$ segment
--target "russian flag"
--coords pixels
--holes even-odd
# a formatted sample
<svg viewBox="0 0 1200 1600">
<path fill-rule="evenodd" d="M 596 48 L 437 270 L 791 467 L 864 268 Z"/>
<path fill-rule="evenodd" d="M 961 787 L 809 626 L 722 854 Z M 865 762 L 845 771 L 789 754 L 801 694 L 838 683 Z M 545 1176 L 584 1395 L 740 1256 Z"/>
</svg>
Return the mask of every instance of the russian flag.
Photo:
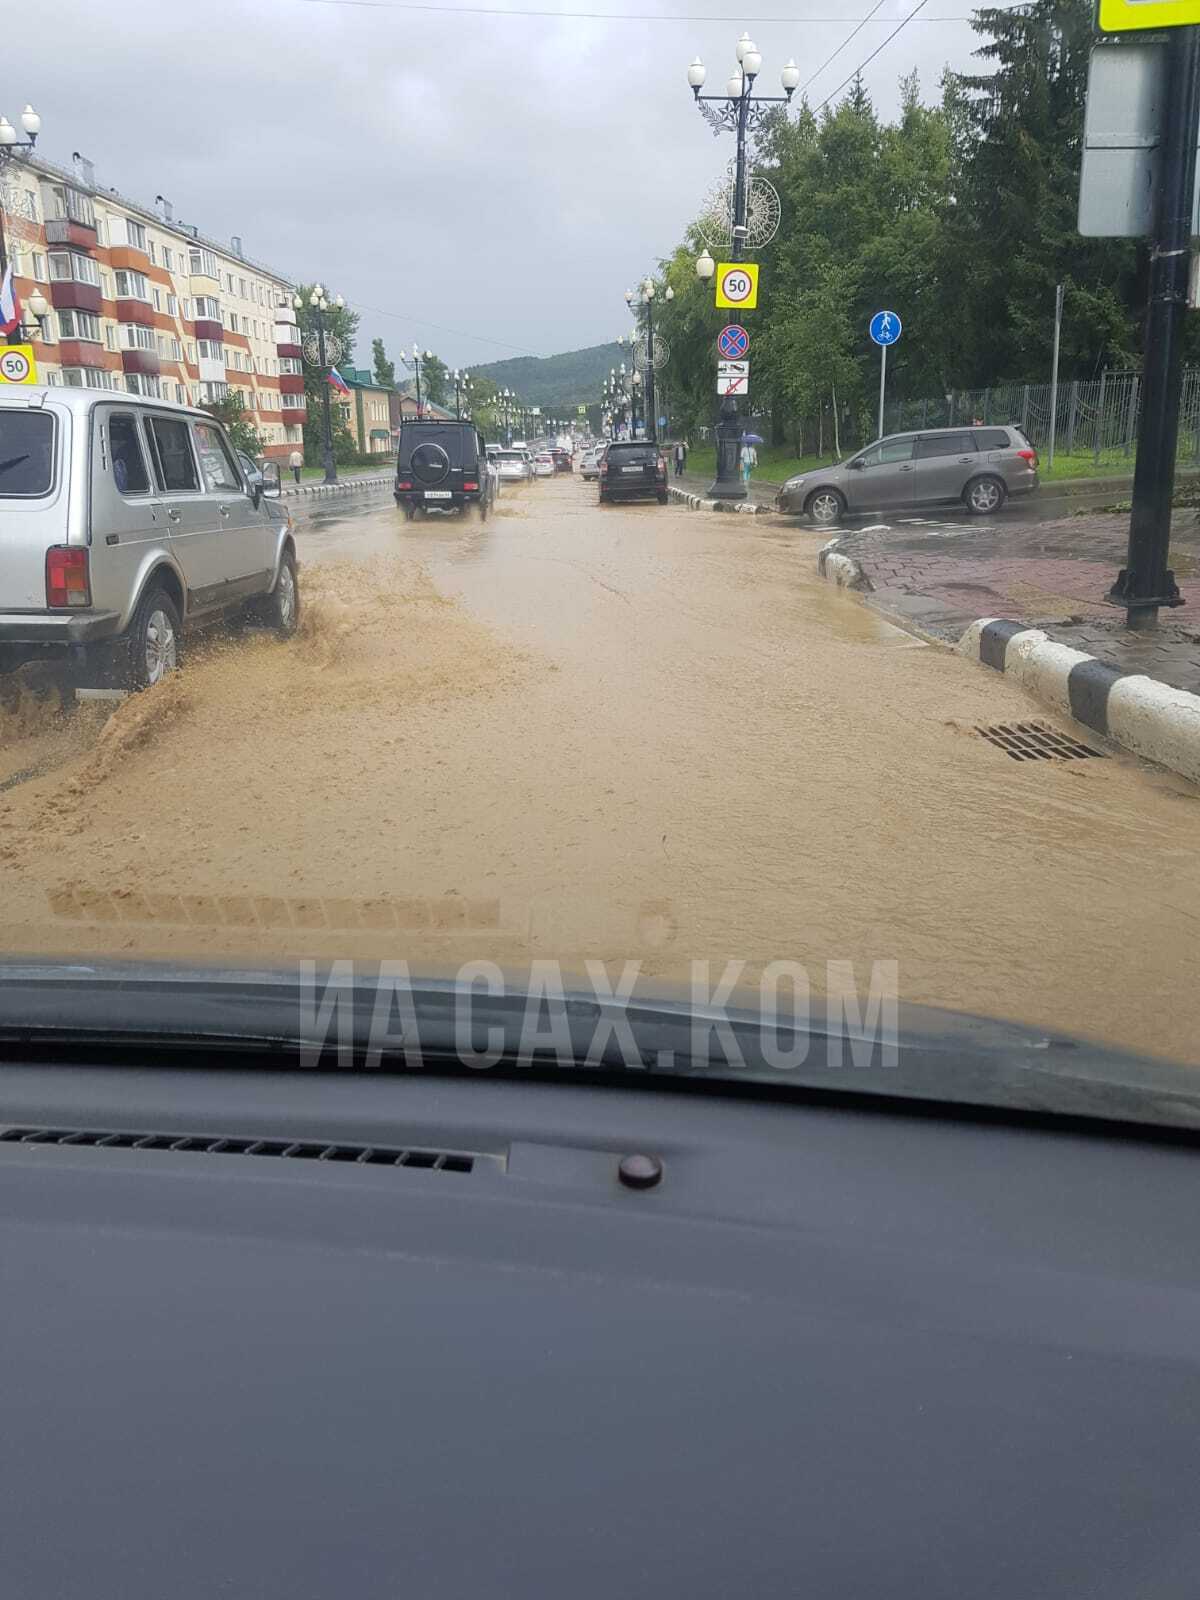
<svg viewBox="0 0 1200 1600">
<path fill-rule="evenodd" d="M 348 396 L 351 392 L 349 387 L 336 368 L 331 366 L 330 370 L 327 376 L 327 380 L 332 387 L 338 392 Z"/>
<path fill-rule="evenodd" d="M 8 264 L 3 279 L 0 283 L 0 335 L 7 336 L 21 325 L 21 313 L 14 286 L 12 265 Z"/>
</svg>

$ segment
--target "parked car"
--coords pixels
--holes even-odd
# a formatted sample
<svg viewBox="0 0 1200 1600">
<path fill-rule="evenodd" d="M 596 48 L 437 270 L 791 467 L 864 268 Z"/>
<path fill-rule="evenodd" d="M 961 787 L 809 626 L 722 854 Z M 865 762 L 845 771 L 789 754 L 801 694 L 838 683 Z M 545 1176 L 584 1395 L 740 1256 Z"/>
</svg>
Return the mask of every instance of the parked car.
<svg viewBox="0 0 1200 1600">
<path fill-rule="evenodd" d="M 982 515 L 998 511 L 1010 495 L 1030 492 L 1038 486 L 1038 457 L 1019 427 L 1007 426 L 926 430 L 885 437 L 838 465 L 794 476 L 784 485 L 775 502 L 781 511 L 807 515 L 822 527 L 837 523 L 845 514 L 897 511 L 942 503 L 962 503 L 970 513 Z"/>
<path fill-rule="evenodd" d="M 394 498 L 409 520 L 429 509 L 466 511 L 474 507 L 485 521 L 493 504 L 497 479 L 489 469 L 485 440 L 470 421 L 413 419 L 402 421 L 398 447 Z"/>
<path fill-rule="evenodd" d="M 581 462 L 581 475 L 585 481 L 592 481 L 598 478 L 605 447 L 601 445 L 585 452 Z"/>
<path fill-rule="evenodd" d="M 525 452 L 514 450 L 499 450 L 493 458 L 500 482 L 529 482 L 533 475 L 532 463 L 527 459 Z"/>
<path fill-rule="evenodd" d="M 549 451 L 540 452 L 534 457 L 533 468 L 534 477 L 552 477 L 556 470 L 553 456 Z"/>
<path fill-rule="evenodd" d="M 603 504 L 614 500 L 654 496 L 662 505 L 668 501 L 666 462 L 654 443 L 643 441 L 613 441 L 607 446 L 599 467 L 599 502 Z"/>
<path fill-rule="evenodd" d="M 158 681 L 180 661 L 186 633 L 249 607 L 285 637 L 295 631 L 300 611 L 291 516 L 280 503 L 279 465 L 269 461 L 251 486 L 224 429 L 208 412 L 98 389 L 0 388 L 0 673 L 47 657 L 62 664 L 70 686 L 143 688 Z"/>
<path fill-rule="evenodd" d="M 261 487 L 264 481 L 261 467 L 243 450 L 239 449 L 235 452 L 248 488 Z"/>
</svg>

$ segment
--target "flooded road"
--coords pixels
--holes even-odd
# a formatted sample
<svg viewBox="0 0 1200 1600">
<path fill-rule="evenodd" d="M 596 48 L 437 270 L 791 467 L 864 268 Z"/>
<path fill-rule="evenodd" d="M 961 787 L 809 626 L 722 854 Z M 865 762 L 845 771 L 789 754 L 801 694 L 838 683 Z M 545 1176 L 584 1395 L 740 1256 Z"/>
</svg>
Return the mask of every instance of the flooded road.
<svg viewBox="0 0 1200 1600">
<path fill-rule="evenodd" d="M 1051 717 L 1004 678 L 902 634 L 814 574 L 819 535 L 758 519 L 710 516 L 652 504 L 598 509 L 594 486 L 562 478 L 505 493 L 487 525 L 436 517 L 406 524 L 385 497 L 319 504 L 297 525 L 305 615 L 301 637 L 286 646 L 253 632 L 193 647 L 184 673 L 136 700 L 63 719 L 49 700 L 0 710 L 0 876 L 4 951 L 273 959 L 399 957 L 426 971 L 483 956 L 518 969 L 533 957 L 641 959 L 644 974 L 677 979 L 692 958 L 802 961 L 818 988 L 828 960 L 899 962 L 901 998 L 1035 1023 L 1200 1061 L 1200 993 L 1192 980 L 1200 898 L 1200 794 L 1182 780 L 1124 758 L 1018 763 L 974 732 L 978 724 Z"/>
</svg>

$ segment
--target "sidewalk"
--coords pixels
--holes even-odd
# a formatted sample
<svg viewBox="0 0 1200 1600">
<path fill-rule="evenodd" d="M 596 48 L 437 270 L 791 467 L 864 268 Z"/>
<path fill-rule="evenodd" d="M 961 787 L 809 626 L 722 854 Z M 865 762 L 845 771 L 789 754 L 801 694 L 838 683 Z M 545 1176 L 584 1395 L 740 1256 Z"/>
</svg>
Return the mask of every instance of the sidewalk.
<svg viewBox="0 0 1200 1600">
<path fill-rule="evenodd" d="M 857 560 L 871 583 L 870 605 L 946 641 L 957 641 L 972 622 L 983 617 L 1001 618 L 1045 629 L 1055 640 L 1094 655 L 1125 673 L 1144 673 L 1174 687 L 1200 694 L 1200 523 L 1195 512 L 1177 508 L 1173 521 L 1171 563 L 1186 604 L 1160 611 L 1160 628 L 1152 634 L 1130 632 L 1124 625 L 1124 612 L 1102 600 L 1125 561 L 1129 514 L 1089 513 L 1035 522 L 1010 512 L 988 522 L 925 522 L 916 518 L 840 533 L 836 550 Z"/>
</svg>

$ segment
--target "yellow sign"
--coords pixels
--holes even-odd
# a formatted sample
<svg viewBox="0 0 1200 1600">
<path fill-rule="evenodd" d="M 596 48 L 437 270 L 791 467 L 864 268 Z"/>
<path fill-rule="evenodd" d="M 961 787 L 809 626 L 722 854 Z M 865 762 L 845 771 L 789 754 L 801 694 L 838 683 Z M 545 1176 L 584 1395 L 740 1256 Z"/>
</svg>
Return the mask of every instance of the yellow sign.
<svg viewBox="0 0 1200 1600">
<path fill-rule="evenodd" d="M 715 278 L 716 286 L 716 296 L 715 303 L 718 308 L 754 309 L 757 305 L 759 265 L 752 263 L 722 263 L 717 266 Z"/>
<path fill-rule="evenodd" d="M 1097 27 L 1101 33 L 1116 33 L 1128 31 L 1156 31 L 1166 28 L 1186 26 L 1200 23 L 1200 0 L 1097 0 Z"/>
<path fill-rule="evenodd" d="M 0 382 L 12 384 L 34 384 L 38 383 L 36 366 L 32 345 L 26 344 L 0 345 Z"/>
</svg>

